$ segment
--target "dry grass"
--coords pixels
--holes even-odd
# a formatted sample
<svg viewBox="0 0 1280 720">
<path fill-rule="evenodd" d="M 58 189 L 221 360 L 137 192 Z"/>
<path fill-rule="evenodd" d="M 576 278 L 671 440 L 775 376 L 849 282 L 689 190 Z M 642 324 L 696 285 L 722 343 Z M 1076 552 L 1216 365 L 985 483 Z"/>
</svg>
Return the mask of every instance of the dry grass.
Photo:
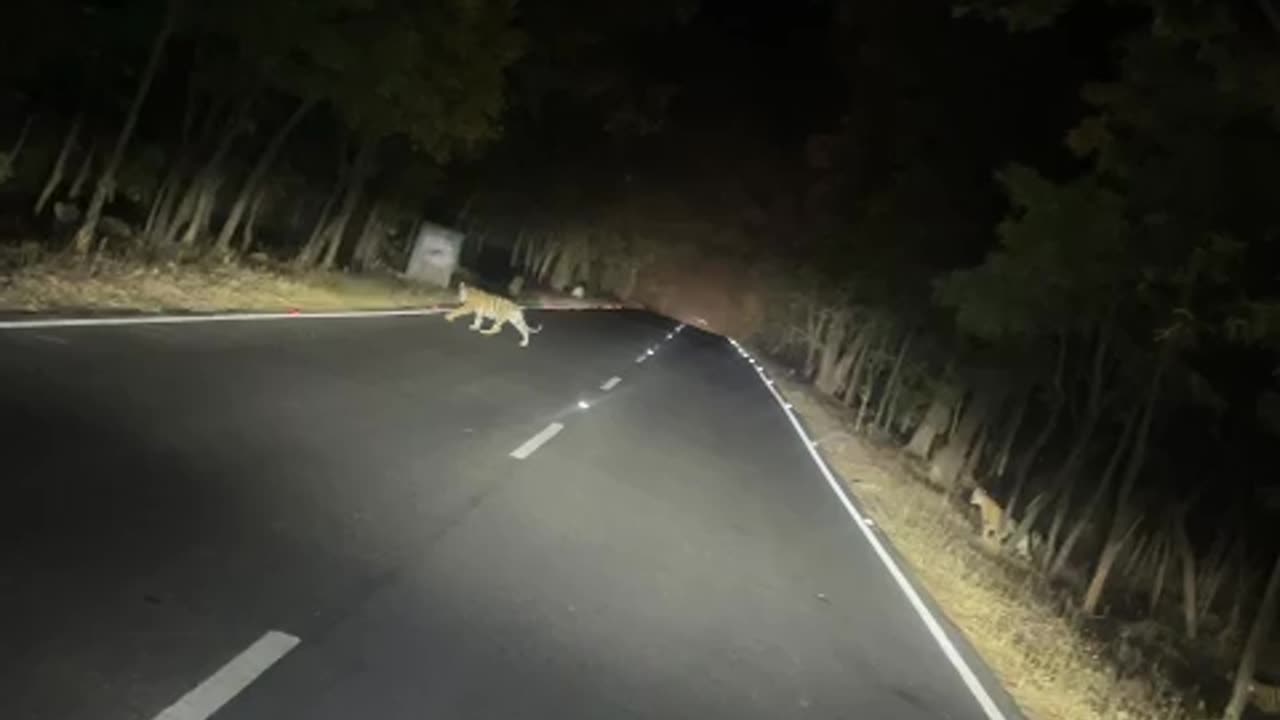
<svg viewBox="0 0 1280 720">
<path fill-rule="evenodd" d="M 837 409 L 822 401 L 806 386 L 784 381 L 777 384 L 822 443 L 825 457 L 892 541 L 930 593 L 996 673 L 1030 719 L 1039 720 L 1186 720 L 1194 716 L 1185 712 L 1167 680 L 1149 675 L 1119 678 L 1100 643 L 1087 639 L 1077 626 L 1057 612 L 1049 594 L 1031 574 L 1005 559 L 992 556 L 978 549 L 974 524 L 938 491 L 913 478 L 896 450 L 881 448 L 845 433 L 845 425 Z"/>
<path fill-rule="evenodd" d="M 451 299 L 449 292 L 416 286 L 391 277 L 354 276 L 337 273 L 296 274 L 265 266 L 252 267 L 229 264 L 178 264 L 150 265 L 104 260 L 90 267 L 56 262 L 34 264 L 0 275 L 0 309 L 11 311 L 48 312 L 93 310 L 142 311 L 322 311 L 419 307 Z"/>
</svg>

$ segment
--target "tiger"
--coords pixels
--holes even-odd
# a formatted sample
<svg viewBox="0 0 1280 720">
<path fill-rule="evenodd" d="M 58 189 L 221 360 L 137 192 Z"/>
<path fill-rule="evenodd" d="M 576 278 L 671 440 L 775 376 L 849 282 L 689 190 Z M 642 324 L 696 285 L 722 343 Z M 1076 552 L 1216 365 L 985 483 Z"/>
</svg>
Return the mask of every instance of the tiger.
<svg viewBox="0 0 1280 720">
<path fill-rule="evenodd" d="M 1262 714 L 1273 715 L 1280 714 L 1280 685 L 1265 683 L 1256 679 L 1250 685 L 1250 701 Z"/>
<path fill-rule="evenodd" d="M 980 516 L 982 537 L 984 542 L 993 549 L 999 549 L 1008 536 L 1004 521 L 1004 508 L 996 501 L 981 487 L 975 487 L 970 498 L 970 504 L 978 507 Z"/>
<path fill-rule="evenodd" d="M 527 347 L 529 342 L 529 334 L 542 331 L 542 326 L 530 327 L 524 317 L 523 308 L 512 300 L 459 283 L 458 289 L 460 306 L 445 315 L 445 320 L 451 322 L 460 317 L 474 313 L 475 318 L 469 329 L 488 335 L 497 335 L 505 324 L 510 323 L 521 335 L 520 347 Z M 484 319 L 491 319 L 493 323 L 488 329 L 481 329 Z"/>
</svg>

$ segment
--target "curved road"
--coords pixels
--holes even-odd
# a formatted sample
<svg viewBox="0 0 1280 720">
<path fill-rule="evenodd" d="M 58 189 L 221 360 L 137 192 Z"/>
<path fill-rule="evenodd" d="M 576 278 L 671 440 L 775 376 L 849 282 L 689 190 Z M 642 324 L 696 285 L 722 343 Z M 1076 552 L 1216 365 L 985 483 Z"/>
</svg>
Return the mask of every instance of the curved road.
<svg viewBox="0 0 1280 720">
<path fill-rule="evenodd" d="M 684 718 L 736 720 L 794 718 L 1013 720 L 1019 713 L 951 627 L 941 643 L 888 569 L 829 486 L 785 413 L 745 360 L 724 340 L 640 312 L 530 313 L 547 326 L 523 351 L 510 328 L 494 339 L 431 316 L 0 329 L 0 413 L 5 451 L 0 510 L 0 716 L 9 720 L 281 720 L 509 718 Z"/>
</svg>

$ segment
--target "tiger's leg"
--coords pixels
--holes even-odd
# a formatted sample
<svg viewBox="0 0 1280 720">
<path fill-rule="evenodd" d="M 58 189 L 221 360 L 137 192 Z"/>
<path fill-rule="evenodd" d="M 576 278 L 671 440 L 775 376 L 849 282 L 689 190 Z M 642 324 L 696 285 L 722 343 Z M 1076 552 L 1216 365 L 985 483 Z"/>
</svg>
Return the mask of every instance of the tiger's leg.
<svg viewBox="0 0 1280 720">
<path fill-rule="evenodd" d="M 518 346 L 522 347 L 527 347 L 529 342 L 529 337 L 530 333 L 527 324 L 521 319 L 512 320 L 512 325 L 520 334 L 522 339 Z"/>
<path fill-rule="evenodd" d="M 506 323 L 505 320 L 495 318 L 492 326 L 487 329 L 479 331 L 481 334 L 490 335 L 498 334 Z"/>
<path fill-rule="evenodd" d="M 445 314 L 444 319 L 449 322 L 452 322 L 459 317 L 466 315 L 470 311 L 464 307 L 459 307 Z"/>
<path fill-rule="evenodd" d="M 470 330 L 476 331 L 480 330 L 482 326 L 485 319 L 484 315 L 477 311 L 473 323 L 469 327 Z"/>
</svg>

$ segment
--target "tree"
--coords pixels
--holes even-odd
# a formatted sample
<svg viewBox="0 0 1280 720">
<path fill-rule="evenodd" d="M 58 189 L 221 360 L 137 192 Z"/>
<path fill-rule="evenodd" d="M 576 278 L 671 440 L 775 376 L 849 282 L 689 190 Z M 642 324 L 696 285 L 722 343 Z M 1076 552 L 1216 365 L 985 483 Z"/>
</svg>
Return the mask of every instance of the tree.
<svg viewBox="0 0 1280 720">
<path fill-rule="evenodd" d="M 34 212 L 39 215 L 64 179 L 67 162 L 77 143 L 83 119 L 83 115 L 77 114 L 66 135 L 49 177 L 39 196 L 35 205 Z"/>
<path fill-rule="evenodd" d="M 182 0 L 166 0 L 163 17 L 152 42 L 147 61 L 139 78 L 134 96 L 116 140 L 101 172 L 83 220 L 72 241 L 72 249 L 82 256 L 92 248 L 103 209 L 108 196 L 113 192 L 118 171 L 156 74 L 168 43 L 176 28 L 182 7 Z"/>
<path fill-rule="evenodd" d="M 520 52 L 521 36 L 511 27 L 512 5 L 508 0 L 457 1 L 406 6 L 386 0 L 319 22 L 301 40 L 316 62 L 292 68 L 285 76 L 301 97 L 318 97 L 328 102 L 357 140 L 357 148 L 338 211 L 324 231 L 325 248 L 313 257 L 328 268 L 336 258 L 370 172 L 376 167 L 377 150 L 384 139 L 402 133 L 414 148 L 440 163 L 458 153 L 470 151 L 496 136 L 503 99 L 503 72 Z"/>
<path fill-rule="evenodd" d="M 1280 549 L 1272 548 L 1275 556 L 1266 584 L 1237 663 L 1230 698 L 1223 712 L 1223 720 L 1238 720 L 1242 717 L 1252 692 L 1258 657 L 1271 636 L 1280 607 Z M 1270 296 L 1249 300 L 1228 317 L 1223 329 L 1230 341 L 1252 345 L 1263 344 L 1280 347 L 1280 299 Z M 1269 390 L 1260 394 L 1257 405 L 1257 415 L 1263 427 L 1275 437 L 1280 437 L 1280 392 Z M 1267 485 L 1272 491 L 1269 496 L 1270 502 L 1264 502 L 1266 512 L 1273 516 L 1280 513 L 1280 508 L 1275 505 L 1275 489 L 1280 486 L 1280 481 L 1273 477 L 1268 479 Z"/>
</svg>

